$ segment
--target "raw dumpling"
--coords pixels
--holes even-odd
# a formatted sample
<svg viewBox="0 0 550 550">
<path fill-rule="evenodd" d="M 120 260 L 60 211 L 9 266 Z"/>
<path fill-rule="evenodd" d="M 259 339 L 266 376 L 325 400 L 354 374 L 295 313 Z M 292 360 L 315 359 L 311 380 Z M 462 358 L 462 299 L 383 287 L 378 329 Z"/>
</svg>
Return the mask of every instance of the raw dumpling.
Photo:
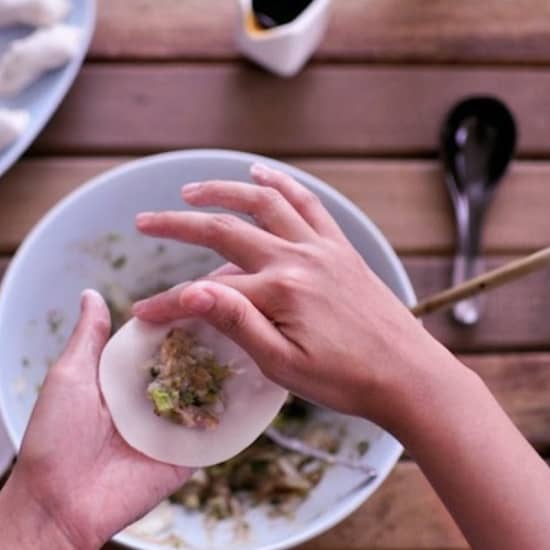
<svg viewBox="0 0 550 550">
<path fill-rule="evenodd" d="M 5 148 L 13 143 L 24 131 L 29 123 L 30 117 L 29 113 L 24 110 L 16 110 L 0 109 L 0 150 Z"/>
<path fill-rule="evenodd" d="M 101 389 L 112 416 L 116 428 L 129 445 L 153 459 L 172 464 L 193 467 L 204 467 L 230 459 L 252 443 L 267 427 L 275 417 L 287 398 L 287 392 L 266 378 L 254 362 L 239 346 L 207 324 L 199 320 L 187 320 L 165 325 L 150 325 L 133 318 L 118 331 L 105 348 L 101 358 L 99 376 Z M 193 336 L 204 346 L 213 351 L 218 361 L 230 365 L 233 374 L 224 382 L 224 410 L 216 427 L 212 429 L 187 428 L 154 414 L 152 404 L 146 395 L 151 378 L 151 360 L 168 333 L 175 327 L 180 327 Z"/>
<path fill-rule="evenodd" d="M 22 24 L 34 26 L 42 26 L 51 25 L 59 22 L 66 17 L 70 9 L 70 0 L 0 0 L 0 27 L 3 27 L 18 24 Z"/>
<path fill-rule="evenodd" d="M 40 77 L 45 72 L 61 67 L 71 60 L 78 53 L 80 38 L 80 29 L 74 26 L 61 24 L 39 30 L 24 38 L 13 41 L 0 59 L 0 96 L 13 96 L 20 92 Z"/>
</svg>

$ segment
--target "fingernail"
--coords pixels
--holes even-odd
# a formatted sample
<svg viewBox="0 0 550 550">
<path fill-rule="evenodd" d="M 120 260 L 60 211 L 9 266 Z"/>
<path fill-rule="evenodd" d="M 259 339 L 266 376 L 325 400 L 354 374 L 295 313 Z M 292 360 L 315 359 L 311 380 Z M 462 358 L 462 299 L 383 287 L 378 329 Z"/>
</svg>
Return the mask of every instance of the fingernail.
<svg viewBox="0 0 550 550">
<path fill-rule="evenodd" d="M 202 186 L 202 182 L 192 182 L 185 184 L 182 188 L 182 194 L 185 195 L 190 195 L 198 191 Z"/>
<path fill-rule="evenodd" d="M 81 311 L 85 309 L 87 300 L 88 298 L 88 289 L 86 289 L 82 291 L 80 297 L 80 307 Z"/>
<path fill-rule="evenodd" d="M 83 310 L 87 304 L 88 300 L 93 299 L 102 299 L 102 297 L 100 293 L 93 289 L 86 289 L 82 291 L 80 299 L 80 305 Z"/>
<path fill-rule="evenodd" d="M 256 163 L 251 166 L 250 172 L 253 177 L 264 178 L 268 177 L 270 174 L 270 169 L 266 166 L 260 163 Z"/>
<path fill-rule="evenodd" d="M 190 312 L 199 314 L 208 312 L 214 307 L 216 300 L 213 294 L 205 290 L 200 289 L 195 289 L 190 297 L 186 299 L 184 298 L 185 305 L 190 311 Z"/>
<path fill-rule="evenodd" d="M 136 215 L 136 225 L 141 226 L 146 224 L 152 220 L 154 216 L 154 212 L 143 212 Z"/>
</svg>

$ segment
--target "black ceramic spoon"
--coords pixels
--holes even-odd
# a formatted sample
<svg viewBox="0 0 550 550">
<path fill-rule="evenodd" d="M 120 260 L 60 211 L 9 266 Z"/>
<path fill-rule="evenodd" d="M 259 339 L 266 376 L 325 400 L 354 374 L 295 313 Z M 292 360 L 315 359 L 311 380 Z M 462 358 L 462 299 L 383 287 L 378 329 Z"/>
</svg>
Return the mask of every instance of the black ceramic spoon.
<svg viewBox="0 0 550 550">
<path fill-rule="evenodd" d="M 479 274 L 483 268 L 480 259 L 480 246 L 484 217 L 497 186 L 504 174 L 515 152 L 517 133 L 514 119 L 509 110 L 503 103 L 493 97 L 472 97 L 461 102 L 450 112 L 443 126 L 441 136 L 441 152 L 445 170 L 445 181 L 452 200 L 455 211 L 458 241 L 453 273 L 453 285 L 457 285 Z M 455 304 L 453 311 L 454 318 L 459 322 L 466 325 L 474 325 L 480 318 L 480 304 L 478 298 L 472 298 Z"/>
</svg>

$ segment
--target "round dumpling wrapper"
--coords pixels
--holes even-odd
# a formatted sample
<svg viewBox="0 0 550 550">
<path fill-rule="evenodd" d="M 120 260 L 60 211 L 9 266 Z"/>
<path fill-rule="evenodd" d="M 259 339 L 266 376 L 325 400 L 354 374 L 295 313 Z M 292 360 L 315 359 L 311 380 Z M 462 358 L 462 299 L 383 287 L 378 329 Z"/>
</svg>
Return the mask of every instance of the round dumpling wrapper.
<svg viewBox="0 0 550 550">
<path fill-rule="evenodd" d="M 130 446 L 156 460 L 177 465 L 193 467 L 205 467 L 228 460 L 249 446 L 271 423 L 287 399 L 287 391 L 266 378 L 248 354 L 231 340 L 206 323 L 197 319 L 185 320 L 163 325 L 148 324 L 134 318 L 125 324 L 108 342 L 101 357 L 99 375 L 101 389 L 117 430 Z M 234 373 L 223 384 L 225 410 L 220 417 L 219 425 L 211 429 L 188 428 L 156 415 L 146 393 L 147 387 L 151 380 L 150 361 L 171 329 L 181 327 L 196 338 L 201 345 L 212 350 L 220 363 L 229 365 Z"/>
</svg>

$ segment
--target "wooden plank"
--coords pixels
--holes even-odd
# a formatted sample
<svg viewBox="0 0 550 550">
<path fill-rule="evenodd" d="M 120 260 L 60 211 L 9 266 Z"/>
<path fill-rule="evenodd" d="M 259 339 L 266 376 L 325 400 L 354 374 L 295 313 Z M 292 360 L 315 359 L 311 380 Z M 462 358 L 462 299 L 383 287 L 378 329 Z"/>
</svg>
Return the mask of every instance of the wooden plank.
<svg viewBox="0 0 550 550">
<path fill-rule="evenodd" d="M 550 353 L 513 353 L 506 354 L 463 355 L 459 356 L 462 361 L 480 375 L 499 402 L 526 438 L 547 457 L 550 450 L 550 434 L 548 428 L 550 424 L 550 403 L 548 397 L 550 393 Z"/>
<path fill-rule="evenodd" d="M 550 271 L 544 270 L 533 274 L 487 294 L 485 300 L 485 310 L 481 320 L 476 326 L 468 327 L 457 325 L 447 312 L 435 313 L 425 318 L 425 326 L 438 339 L 455 351 L 469 351 L 488 350 L 499 351 L 523 349 L 549 349 L 550 337 L 550 325 L 546 321 L 550 307 Z M 447 287 L 451 280 L 451 260 L 447 258 L 428 257 L 405 257 L 404 263 L 419 297 L 424 297 Z M 495 267 L 512 258 L 506 257 L 490 257 L 487 262 L 487 268 Z"/>
<path fill-rule="evenodd" d="M 550 70 L 401 67 L 330 66 L 314 65 L 293 80 L 278 79 L 248 66 L 212 63 L 185 65 L 89 65 L 84 68 L 56 116 L 34 146 L 33 151 L 55 153 L 124 154 L 203 146 L 232 148 L 282 155 L 345 155 L 404 156 L 433 155 L 436 151 L 440 124 L 453 104 L 467 94 L 495 94 L 507 101 L 517 117 L 521 134 L 520 149 L 521 155 L 542 156 L 550 154 Z"/>
<path fill-rule="evenodd" d="M 16 166 L 3 177 L 0 183 L 0 252 L 12 252 L 19 244 L 29 231 L 47 211 L 66 195 L 85 181 L 121 162 L 122 159 L 109 160 L 105 159 L 95 159 L 91 160 L 83 159 L 34 159 L 20 161 Z"/>
<path fill-rule="evenodd" d="M 410 61 L 418 62 L 507 63 L 548 63 L 550 56 L 550 36 L 547 31 L 550 24 L 550 6 L 543 0 L 525 0 L 520 3 L 497 0 L 450 2 L 446 0 L 426 0 L 419 2 L 404 2 L 400 0 L 339 0 L 334 2 L 333 15 L 326 38 L 315 57 L 326 60 L 355 60 L 381 62 Z M 237 16 L 237 3 L 224 0 L 140 0 L 138 7 L 135 0 L 100 0 L 99 5 L 99 22 L 91 53 L 92 58 L 111 59 L 125 58 L 130 59 L 233 59 L 238 56 L 233 37 Z"/>
<path fill-rule="evenodd" d="M 399 464 L 378 491 L 355 513 L 332 530 L 299 547 L 300 550 L 378 550 L 437 549 L 446 550 L 467 548 L 465 541 L 451 518 L 419 469 L 414 463 L 406 462 Z M 107 549 L 112 550 L 118 547 L 111 545 Z"/>
<path fill-rule="evenodd" d="M 300 167 L 316 175 L 333 186 L 353 201 L 378 225 L 395 248 L 402 254 L 452 253 L 455 245 L 454 217 L 443 181 L 443 173 L 439 162 L 425 161 L 372 161 L 326 160 L 297 161 Z M 550 220 L 547 205 L 550 201 L 550 164 L 538 162 L 516 162 L 496 194 L 487 218 L 484 239 L 484 249 L 486 253 L 524 253 L 550 245 Z"/>
<path fill-rule="evenodd" d="M 400 254 L 417 254 L 452 253 L 454 236 L 452 216 L 438 163 L 427 161 L 382 161 L 322 160 L 296 160 L 297 165 L 330 183 L 361 207 L 382 230 Z M 28 159 L 21 162 L 4 177 L 0 185 L 0 251 L 12 252 L 29 230 L 47 210 L 65 195 L 88 179 L 122 162 L 121 158 L 58 158 L 54 159 Z M 514 253 L 522 254 L 548 245 L 550 240 L 550 219 L 546 207 L 550 200 L 550 163 L 519 162 L 514 167 L 496 196 L 494 205 L 490 212 L 484 241 L 487 254 Z"/>
<path fill-rule="evenodd" d="M 332 550 L 340 548 L 350 550 L 363 550 L 370 547 L 384 549 L 391 549 L 411 547 L 426 548 L 462 548 L 467 546 L 458 529 L 416 465 L 412 463 L 402 463 L 396 468 L 387 481 L 373 497 L 353 515 L 331 531 L 300 547 L 303 550 Z"/>
</svg>

